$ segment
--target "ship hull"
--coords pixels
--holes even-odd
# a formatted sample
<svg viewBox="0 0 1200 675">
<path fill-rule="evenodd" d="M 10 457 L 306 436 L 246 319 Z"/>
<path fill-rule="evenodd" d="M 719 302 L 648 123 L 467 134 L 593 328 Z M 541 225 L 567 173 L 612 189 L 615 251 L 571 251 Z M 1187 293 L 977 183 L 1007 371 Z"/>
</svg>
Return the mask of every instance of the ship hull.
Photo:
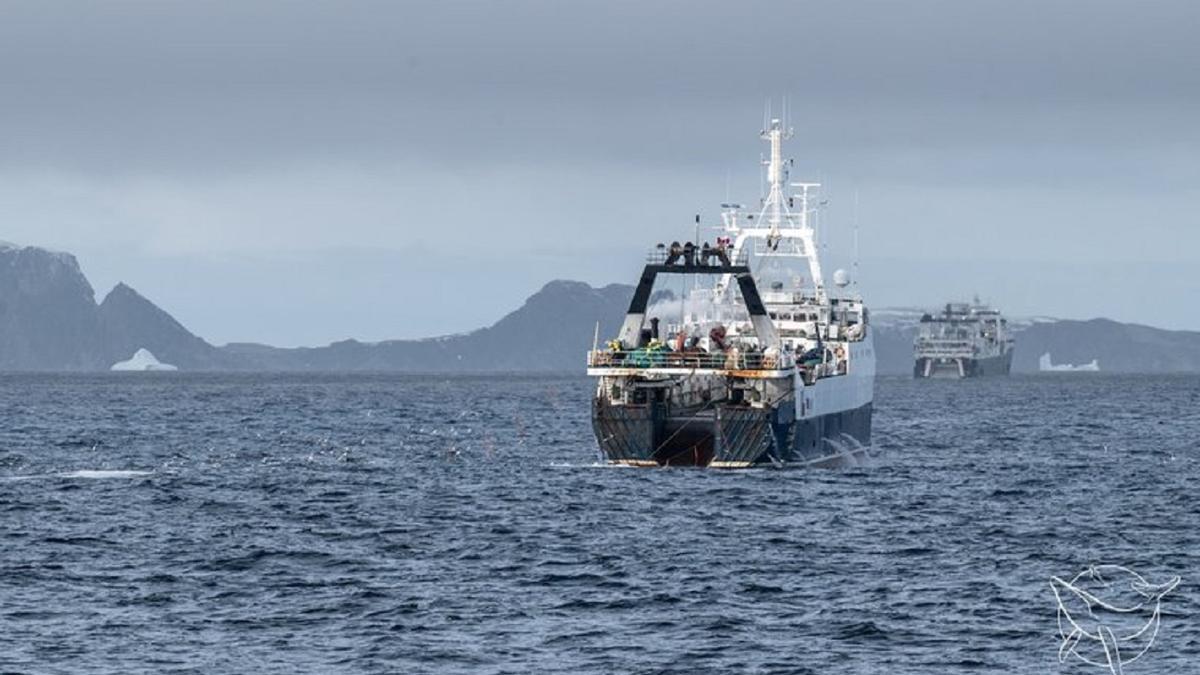
<svg viewBox="0 0 1200 675">
<path fill-rule="evenodd" d="M 593 407 L 593 428 L 604 462 L 632 466 L 705 466 L 713 468 L 747 468 L 757 466 L 795 467 L 833 467 L 859 464 L 867 459 L 871 438 L 872 403 L 857 408 L 796 419 L 793 405 L 765 408 L 724 405 L 668 413 L 662 404 L 611 406 L 597 399 Z"/>
<path fill-rule="evenodd" d="M 665 397 L 638 404 L 614 404 L 601 394 L 593 399 L 592 422 L 602 461 L 626 466 L 701 466 L 719 469 L 733 469 L 760 466 L 791 467 L 833 467 L 861 465 L 870 455 L 875 367 L 873 335 L 868 331 L 861 341 L 849 344 L 850 372 L 806 383 L 802 377 L 789 377 L 789 393 L 770 405 L 757 407 L 714 398 L 707 403 L 686 406 L 672 405 Z M 724 384 L 711 391 L 724 391 Z"/>
<path fill-rule="evenodd" d="M 1003 354 L 986 358 L 917 358 L 914 364 L 914 377 L 921 379 L 958 379 L 1002 375 L 1009 375 L 1011 370 L 1012 351 Z"/>
</svg>

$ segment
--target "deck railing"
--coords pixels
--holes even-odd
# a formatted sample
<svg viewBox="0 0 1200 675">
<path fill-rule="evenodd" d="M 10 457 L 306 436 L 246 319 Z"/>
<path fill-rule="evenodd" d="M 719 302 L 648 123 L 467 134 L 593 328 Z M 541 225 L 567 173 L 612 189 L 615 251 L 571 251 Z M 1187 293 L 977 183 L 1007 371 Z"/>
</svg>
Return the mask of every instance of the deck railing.
<svg viewBox="0 0 1200 675">
<path fill-rule="evenodd" d="M 791 354 L 769 355 L 758 353 L 731 353 L 681 352 L 639 349 L 618 351 L 600 350 L 588 352 L 588 368 L 657 368 L 727 370 L 783 370 L 792 368 L 795 364 Z"/>
<path fill-rule="evenodd" d="M 748 253 L 744 250 L 735 254 L 731 248 L 725 249 L 725 256 L 728 260 L 728 264 L 722 259 L 715 249 L 711 249 L 706 262 L 701 247 L 696 247 L 693 251 L 689 266 L 689 258 L 682 253 L 674 263 L 681 266 L 704 267 L 742 266 L 748 263 Z M 645 263 L 659 265 L 666 264 L 671 255 L 670 250 L 666 248 L 656 248 L 648 250 Z"/>
<path fill-rule="evenodd" d="M 918 357 L 925 358 L 971 358 L 975 353 L 975 348 L 972 342 L 952 339 L 926 339 L 918 339 L 915 345 L 915 350 Z"/>
</svg>

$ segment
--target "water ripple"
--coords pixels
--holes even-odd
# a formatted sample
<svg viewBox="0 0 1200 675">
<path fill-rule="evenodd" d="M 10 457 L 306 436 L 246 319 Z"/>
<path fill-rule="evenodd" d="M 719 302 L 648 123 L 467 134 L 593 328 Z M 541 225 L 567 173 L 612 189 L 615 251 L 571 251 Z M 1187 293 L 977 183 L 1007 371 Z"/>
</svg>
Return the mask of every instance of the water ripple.
<svg viewBox="0 0 1200 675">
<path fill-rule="evenodd" d="M 588 419 L 587 379 L 366 376 L 207 376 L 180 374 L 153 378 L 10 376 L 0 396 L 6 415 L 0 447 L 0 672 L 647 673 L 979 673 L 1056 672 L 1058 644 L 1049 576 L 1072 574 L 1092 562 L 1118 562 L 1185 577 L 1165 615 L 1159 643 L 1136 664 L 1144 672 L 1189 672 L 1198 640 L 1190 620 L 1197 610 L 1188 575 L 1200 567 L 1200 507 L 1196 499 L 1200 385 L 1193 378 L 1019 377 L 965 383 L 880 379 L 875 444 L 886 452 L 873 466 L 840 472 L 612 469 L 598 464 Z"/>
</svg>

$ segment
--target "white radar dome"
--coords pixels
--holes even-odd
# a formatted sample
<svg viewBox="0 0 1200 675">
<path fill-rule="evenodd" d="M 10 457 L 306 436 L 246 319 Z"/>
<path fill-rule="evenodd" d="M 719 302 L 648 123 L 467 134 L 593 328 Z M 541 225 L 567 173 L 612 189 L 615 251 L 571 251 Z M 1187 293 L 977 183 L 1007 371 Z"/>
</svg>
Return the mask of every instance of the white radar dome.
<svg viewBox="0 0 1200 675">
<path fill-rule="evenodd" d="M 840 288 L 846 287 L 850 282 L 850 277 L 848 272 L 844 269 L 837 269 L 833 275 L 834 284 Z"/>
</svg>

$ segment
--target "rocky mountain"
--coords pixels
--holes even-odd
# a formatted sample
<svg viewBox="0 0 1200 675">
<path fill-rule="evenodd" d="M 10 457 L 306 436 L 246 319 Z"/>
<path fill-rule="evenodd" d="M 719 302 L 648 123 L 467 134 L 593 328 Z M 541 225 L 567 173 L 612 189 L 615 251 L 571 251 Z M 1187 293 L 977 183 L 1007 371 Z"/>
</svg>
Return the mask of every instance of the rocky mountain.
<svg viewBox="0 0 1200 675">
<path fill-rule="evenodd" d="M 104 344 L 95 338 L 99 333 L 99 317 L 92 287 L 82 273 L 75 258 L 69 254 L 31 247 L 23 247 L 0 243 L 0 370 L 94 370 L 104 360 Z"/>
<path fill-rule="evenodd" d="M 372 370 L 426 372 L 536 372 L 581 371 L 586 352 L 591 346 L 598 319 L 601 337 L 615 335 L 632 294 L 632 287 L 614 284 L 599 289 L 575 281 L 552 281 L 528 299 L 523 306 L 507 315 L 491 326 L 468 333 L 421 340 L 393 341 L 366 343 L 350 340 L 316 348 L 282 349 L 252 344 L 232 344 L 222 348 L 224 352 L 268 370 L 352 371 Z"/>
<path fill-rule="evenodd" d="M 556 281 L 549 283 L 522 306 L 492 326 L 468 334 L 413 341 L 393 341 L 371 344 L 347 341 L 320 348 L 280 349 L 259 345 L 228 345 L 223 350 L 265 370 L 371 370 L 429 372 L 583 372 L 583 354 L 590 346 L 598 317 L 601 341 L 616 334 L 634 287 L 616 284 L 597 289 L 579 282 Z M 1200 372 L 1200 333 L 1165 330 L 1105 320 L 1074 321 L 1040 318 L 1010 321 L 1017 335 L 1014 372 L 1035 372 L 1040 354 L 1050 352 L 1057 362 L 1084 363 L 1098 357 L 1105 372 Z M 884 308 L 875 313 L 877 367 L 881 375 L 905 375 L 911 373 L 913 340 L 921 311 Z M 670 296 L 656 294 L 655 301 L 671 302 Z"/>
<path fill-rule="evenodd" d="M 1200 372 L 1200 332 L 1166 330 L 1142 325 L 1122 323 L 1106 319 L 1094 319 L 1086 321 L 1061 321 L 1035 323 L 1017 335 L 1013 364 L 1014 370 L 1020 372 L 1037 371 L 1039 356 L 1050 353 L 1055 363 L 1083 364 L 1097 358 L 1103 372 L 1133 373 Z"/>
<path fill-rule="evenodd" d="M 190 370 L 247 367 L 189 332 L 165 312 L 124 284 L 118 284 L 98 306 L 93 289 L 72 254 L 0 243 L 0 371 L 107 371 L 112 364 L 130 358 L 138 349 L 147 348 L 166 361 Z"/>
<path fill-rule="evenodd" d="M 591 347 L 598 320 L 600 340 L 615 336 L 633 291 L 633 286 L 614 284 L 599 288 L 572 281 L 552 281 L 493 325 L 468 333 L 421 340 L 398 340 L 370 343 L 348 340 L 321 347 L 287 349 L 240 342 L 217 348 L 193 334 L 163 310 L 125 284 L 119 284 L 98 304 L 73 255 L 0 243 L 0 371 L 102 371 L 144 349 L 182 370 L 472 372 L 583 372 L 585 351 Z M 1056 363 L 1084 363 L 1097 358 L 1103 371 L 1143 373 L 1200 372 L 1200 332 L 1172 331 L 1102 319 L 1075 321 L 1041 319 L 1010 323 L 1016 331 L 1015 372 L 1033 372 L 1042 353 L 1050 353 Z M 880 374 L 910 374 L 912 343 L 920 310 L 879 308 L 873 314 Z M 658 294 L 653 301 L 670 304 L 671 296 Z"/>
<path fill-rule="evenodd" d="M 98 308 L 100 331 L 103 336 L 105 361 L 109 364 L 128 358 L 139 349 L 147 349 L 159 358 L 184 370 L 209 370 L 232 369 L 247 366 L 247 363 L 218 349 L 191 333 L 167 313 L 123 283 L 119 283 L 108 294 Z"/>
</svg>

